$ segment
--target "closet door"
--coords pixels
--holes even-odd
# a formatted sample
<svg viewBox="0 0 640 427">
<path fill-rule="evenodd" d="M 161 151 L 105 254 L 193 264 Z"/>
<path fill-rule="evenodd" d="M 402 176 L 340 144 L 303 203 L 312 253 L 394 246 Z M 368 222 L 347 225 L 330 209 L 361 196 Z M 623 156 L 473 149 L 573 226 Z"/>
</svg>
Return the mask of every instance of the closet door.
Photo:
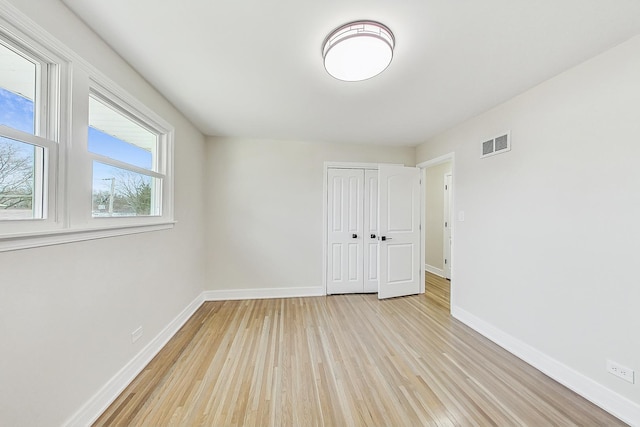
<svg viewBox="0 0 640 427">
<path fill-rule="evenodd" d="M 364 291 L 363 265 L 364 200 L 364 169 L 328 169 L 328 239 L 327 294 L 356 293 Z"/>
<path fill-rule="evenodd" d="M 378 292 L 378 212 L 378 170 L 365 170 L 364 197 L 364 233 L 363 237 L 364 247 L 364 264 L 363 268 L 364 274 L 364 292 L 370 293 L 374 293 Z"/>
</svg>

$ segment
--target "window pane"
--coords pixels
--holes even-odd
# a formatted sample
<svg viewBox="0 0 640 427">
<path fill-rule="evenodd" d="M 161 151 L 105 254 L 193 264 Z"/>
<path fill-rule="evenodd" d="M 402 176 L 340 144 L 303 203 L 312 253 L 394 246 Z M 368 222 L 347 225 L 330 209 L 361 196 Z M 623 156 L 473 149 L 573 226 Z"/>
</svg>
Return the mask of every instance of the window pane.
<svg viewBox="0 0 640 427">
<path fill-rule="evenodd" d="M 144 216 L 159 215 L 158 198 L 157 195 L 162 181 L 159 179 L 94 161 L 93 166 L 93 182 L 92 213 L 93 217 L 128 216 Z"/>
<path fill-rule="evenodd" d="M 36 79 L 36 64 L 28 60 L 1 44 L 0 45 L 0 124 L 33 134 L 35 130 L 35 117 L 34 110 Z"/>
<path fill-rule="evenodd" d="M 89 138 L 88 143 L 89 151 L 150 170 L 155 170 L 154 165 L 158 139 L 157 135 L 151 132 L 129 118 L 91 96 L 89 106 Z"/>
<path fill-rule="evenodd" d="M 0 137 L 0 220 L 21 219 L 35 219 L 34 198 L 35 191 L 34 184 L 34 175 L 37 153 L 44 149 L 6 138 Z"/>
</svg>

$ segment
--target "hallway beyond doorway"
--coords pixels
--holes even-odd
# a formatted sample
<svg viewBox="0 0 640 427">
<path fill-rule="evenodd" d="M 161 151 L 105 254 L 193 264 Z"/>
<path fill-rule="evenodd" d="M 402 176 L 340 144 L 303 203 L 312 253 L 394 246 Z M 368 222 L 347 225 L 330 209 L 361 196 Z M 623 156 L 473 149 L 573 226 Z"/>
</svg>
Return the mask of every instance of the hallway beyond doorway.
<svg viewBox="0 0 640 427">
<path fill-rule="evenodd" d="M 425 295 L 430 301 L 442 307 L 450 313 L 450 281 L 427 271 L 425 274 Z"/>
</svg>

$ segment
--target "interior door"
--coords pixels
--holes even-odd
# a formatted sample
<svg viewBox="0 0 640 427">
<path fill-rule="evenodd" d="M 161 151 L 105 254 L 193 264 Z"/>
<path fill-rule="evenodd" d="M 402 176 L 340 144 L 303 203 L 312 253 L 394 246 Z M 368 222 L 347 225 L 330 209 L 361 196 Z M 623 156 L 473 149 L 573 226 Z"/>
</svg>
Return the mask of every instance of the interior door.
<svg viewBox="0 0 640 427">
<path fill-rule="evenodd" d="M 398 166 L 390 166 L 380 164 L 378 172 L 379 202 L 379 232 L 380 236 L 379 249 L 379 282 L 378 299 L 417 294 L 421 291 L 420 240 L 420 173 L 418 168 Z"/>
<path fill-rule="evenodd" d="M 327 294 L 354 293 L 363 292 L 364 288 L 363 271 L 363 215 L 364 199 L 363 195 L 364 185 L 364 169 L 328 169 L 328 237 Z"/>
<path fill-rule="evenodd" d="M 364 249 L 364 292 L 369 293 L 374 293 L 378 292 L 378 212 L 378 170 L 365 170 L 364 195 L 364 233 L 363 237 Z"/>
<path fill-rule="evenodd" d="M 444 262 L 444 275 L 446 279 L 451 279 L 451 229 L 452 221 L 451 217 L 452 193 L 452 174 L 449 173 L 444 176 L 445 187 L 444 188 L 444 234 L 443 232 L 444 239 L 443 244 L 444 252 L 443 256 Z"/>
</svg>

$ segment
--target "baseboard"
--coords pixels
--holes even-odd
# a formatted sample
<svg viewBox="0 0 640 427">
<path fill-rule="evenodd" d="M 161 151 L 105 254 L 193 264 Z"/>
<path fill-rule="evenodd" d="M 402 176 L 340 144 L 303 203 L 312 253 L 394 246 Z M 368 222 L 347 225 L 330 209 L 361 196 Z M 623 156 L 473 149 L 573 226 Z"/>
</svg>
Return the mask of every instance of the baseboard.
<svg viewBox="0 0 640 427">
<path fill-rule="evenodd" d="M 147 365 L 204 302 L 203 294 L 200 294 L 168 325 L 127 364 L 75 413 L 62 425 L 70 427 L 82 427 L 91 425 L 135 378 Z"/>
<path fill-rule="evenodd" d="M 444 275 L 444 270 L 430 265 L 425 263 L 425 270 L 431 273 L 439 276 L 444 278 L 445 274 Z"/>
<path fill-rule="evenodd" d="M 640 426 L 640 405 L 613 391 L 523 342 L 459 307 L 452 307 L 451 312 L 452 316 L 548 376 L 625 422 L 633 426 Z"/>
<path fill-rule="evenodd" d="M 205 301 L 232 300 L 259 299 L 282 298 L 303 297 L 322 296 L 326 295 L 324 287 L 299 287 L 295 288 L 276 288 L 227 290 L 214 290 L 206 291 L 203 293 Z"/>
</svg>

